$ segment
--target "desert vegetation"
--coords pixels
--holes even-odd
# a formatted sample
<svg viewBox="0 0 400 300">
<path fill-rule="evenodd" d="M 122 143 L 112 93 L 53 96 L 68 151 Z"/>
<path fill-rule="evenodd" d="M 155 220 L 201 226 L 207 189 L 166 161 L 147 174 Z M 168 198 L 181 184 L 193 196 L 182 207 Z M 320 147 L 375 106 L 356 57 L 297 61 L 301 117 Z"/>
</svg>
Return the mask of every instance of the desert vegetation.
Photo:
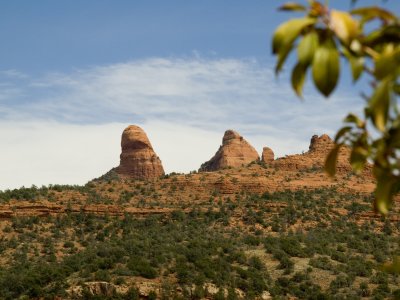
<svg viewBox="0 0 400 300">
<path fill-rule="evenodd" d="M 362 218 L 362 214 L 370 211 L 370 195 L 341 193 L 334 188 L 310 190 L 267 192 L 260 195 L 241 193 L 227 197 L 212 191 L 209 196 L 210 201 L 200 202 L 184 209 L 178 206 L 170 213 L 142 216 L 127 214 L 121 216 L 99 215 L 82 212 L 43 217 L 16 217 L 1 222 L 2 237 L 0 241 L 1 260 L 0 277 L 0 294 L 3 299 L 71 297 L 91 299 L 138 299 L 145 296 L 150 299 L 201 299 L 207 296 L 213 299 L 255 299 L 267 292 L 277 300 L 293 296 L 302 299 L 360 299 L 364 297 L 383 299 L 398 296 L 398 276 L 381 271 L 381 265 L 399 253 L 399 223 L 386 221 L 380 217 Z M 73 191 L 89 195 L 97 195 L 92 185 L 80 187 L 25 188 L 1 193 L 1 199 L 34 199 L 60 193 Z M 87 283 L 101 282 L 110 284 L 108 294 L 92 294 Z M 149 185 L 132 186 L 148 204 L 154 193 Z M 109 192 L 109 183 L 104 182 L 104 193 L 118 193 L 122 201 L 132 196 L 129 191 L 119 190 L 117 185 Z M 103 197 L 98 197 L 97 202 L 108 201 Z M 143 283 L 149 288 L 143 292 Z"/>
</svg>

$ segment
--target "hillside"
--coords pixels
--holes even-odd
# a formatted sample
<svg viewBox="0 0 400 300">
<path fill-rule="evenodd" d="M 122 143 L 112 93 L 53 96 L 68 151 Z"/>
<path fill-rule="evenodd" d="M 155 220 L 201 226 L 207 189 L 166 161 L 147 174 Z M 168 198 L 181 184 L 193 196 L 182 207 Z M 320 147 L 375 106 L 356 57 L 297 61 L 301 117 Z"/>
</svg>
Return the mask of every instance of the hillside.
<svg viewBox="0 0 400 300">
<path fill-rule="evenodd" d="M 338 174 L 334 179 L 327 177 L 322 168 L 325 156 L 333 142 L 325 135 L 312 137 L 309 152 L 272 160 L 270 150 L 267 159 L 257 159 L 251 145 L 235 132 L 230 132 L 210 162 L 204 164 L 199 173 L 159 175 L 163 172 L 161 161 L 142 132 L 135 127 L 134 136 L 122 142 L 121 165 L 84 186 L 62 186 L 36 187 L 0 192 L 0 224 L 1 240 L 0 299 L 32 298 L 61 299 L 277 299 L 381 299 L 399 296 L 397 276 L 382 272 L 380 266 L 399 253 L 399 223 L 398 204 L 387 219 L 373 213 L 371 205 L 374 182 L 369 170 L 359 175 L 353 174 L 348 163 L 348 150 L 344 149 L 339 157 Z"/>
</svg>

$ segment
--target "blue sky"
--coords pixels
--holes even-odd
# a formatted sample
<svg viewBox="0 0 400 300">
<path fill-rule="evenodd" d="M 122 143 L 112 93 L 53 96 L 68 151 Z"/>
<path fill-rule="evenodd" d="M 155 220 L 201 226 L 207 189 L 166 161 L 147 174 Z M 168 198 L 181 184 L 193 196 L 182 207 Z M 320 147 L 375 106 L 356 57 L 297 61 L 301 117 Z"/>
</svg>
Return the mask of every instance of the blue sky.
<svg viewBox="0 0 400 300">
<path fill-rule="evenodd" d="M 277 25 L 294 15 L 276 12 L 276 7 L 285 1 L 220 1 L 212 0 L 194 1 L 180 0 L 160 1 L 97 0 L 31 1 L 13 0 L 0 3 L 0 129 L 0 189 L 54 183 L 82 184 L 119 164 L 119 136 L 126 125 L 138 124 L 146 130 L 167 172 L 178 171 L 185 172 L 196 169 L 218 149 L 224 130 L 230 128 L 238 130 L 260 151 L 263 145 L 272 147 L 278 156 L 307 150 L 311 134 L 334 133 L 347 111 L 359 111 L 363 101 L 357 96 L 366 83 L 352 87 L 348 76 L 343 76 L 338 91 L 327 101 L 321 98 L 310 83 L 306 89 L 306 99 L 303 103 L 296 98 L 290 88 L 287 70 L 277 80 L 273 73 L 274 60 L 270 50 L 271 36 Z M 387 1 L 384 5 L 398 12 L 400 7 L 399 1 Z M 330 1 L 340 9 L 348 9 L 350 1 Z M 381 1 L 360 1 L 360 4 L 380 4 Z"/>
<path fill-rule="evenodd" d="M 53 70 L 57 71 L 101 64 L 117 63 L 134 59 L 153 57 L 187 56 L 198 50 L 204 55 L 219 57 L 248 57 L 269 58 L 269 38 L 274 26 L 285 17 L 276 13 L 270 1 L 255 1 L 251 3 L 242 1 L 109 1 L 99 0 L 75 1 L 16 1 L 2 2 L 0 17 L 0 34 L 7 42 L 0 50 L 3 59 L 0 67 L 39 72 Z"/>
</svg>

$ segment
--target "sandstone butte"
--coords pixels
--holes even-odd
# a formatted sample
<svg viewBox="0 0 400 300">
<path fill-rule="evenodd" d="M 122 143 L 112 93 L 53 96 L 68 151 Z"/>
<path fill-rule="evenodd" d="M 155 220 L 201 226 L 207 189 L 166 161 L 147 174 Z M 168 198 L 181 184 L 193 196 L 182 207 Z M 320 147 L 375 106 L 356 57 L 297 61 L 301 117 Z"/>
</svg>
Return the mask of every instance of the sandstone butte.
<svg viewBox="0 0 400 300">
<path fill-rule="evenodd" d="M 145 132 L 139 126 L 131 125 L 122 132 L 121 145 L 122 151 L 120 157 L 120 165 L 114 170 L 122 177 L 126 177 L 134 179 L 140 179 L 147 180 L 159 178 L 160 176 L 164 175 L 164 170 L 161 161 L 155 152 Z"/>
<path fill-rule="evenodd" d="M 213 157 L 208 161 L 202 164 L 199 171 L 214 171 L 230 167 L 237 168 L 248 164 L 254 161 L 259 161 L 259 156 L 257 152 L 240 134 L 233 130 L 226 130 L 222 140 L 222 144 L 219 149 Z"/>
</svg>

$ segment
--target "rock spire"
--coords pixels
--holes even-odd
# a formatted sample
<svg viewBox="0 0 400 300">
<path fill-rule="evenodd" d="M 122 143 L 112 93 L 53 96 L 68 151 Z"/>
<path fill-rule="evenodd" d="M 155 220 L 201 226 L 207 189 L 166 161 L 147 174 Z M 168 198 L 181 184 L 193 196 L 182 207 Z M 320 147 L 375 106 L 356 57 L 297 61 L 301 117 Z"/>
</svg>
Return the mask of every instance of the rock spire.
<svg viewBox="0 0 400 300">
<path fill-rule="evenodd" d="M 261 160 L 262 162 L 266 163 L 270 163 L 274 161 L 274 153 L 272 149 L 268 147 L 263 147 L 262 155 Z"/>
<path fill-rule="evenodd" d="M 120 165 L 116 168 L 116 172 L 122 176 L 137 179 L 153 179 L 164 175 L 164 170 L 161 161 L 154 151 L 152 146 L 145 132 L 138 126 L 134 125 L 130 125 L 122 132 L 121 145 L 122 151 L 120 157 Z"/>
</svg>

